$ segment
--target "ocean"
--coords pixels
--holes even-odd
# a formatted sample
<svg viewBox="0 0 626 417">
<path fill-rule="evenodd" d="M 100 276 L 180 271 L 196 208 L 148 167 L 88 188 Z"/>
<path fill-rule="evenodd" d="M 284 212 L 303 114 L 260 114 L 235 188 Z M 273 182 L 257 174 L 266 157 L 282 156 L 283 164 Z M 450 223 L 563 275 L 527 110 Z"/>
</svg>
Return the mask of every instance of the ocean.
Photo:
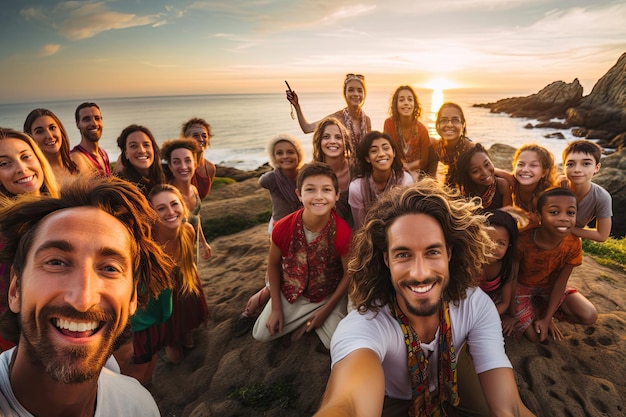
<svg viewBox="0 0 626 417">
<path fill-rule="evenodd" d="M 215 94 L 205 95 L 109 98 L 26 103 L 0 104 L 0 126 L 21 130 L 26 116 L 33 108 L 42 107 L 50 109 L 60 118 L 69 134 L 71 147 L 80 142 L 80 136 L 74 121 L 74 109 L 83 101 L 94 101 L 100 106 L 104 122 L 104 128 L 101 145 L 109 154 L 112 161 L 116 160 L 120 152 L 116 144 L 116 138 L 125 127 L 134 123 L 146 126 L 152 131 L 158 143 L 178 137 L 182 123 L 192 117 L 202 117 L 211 124 L 214 135 L 205 156 L 214 163 L 244 170 L 255 169 L 268 161 L 265 151 L 265 145 L 272 136 L 278 133 L 290 133 L 302 142 L 308 161 L 312 155 L 312 134 L 303 134 L 297 121 L 290 118 L 290 107 L 284 93 L 276 94 Z M 568 141 L 576 139 L 568 130 L 560 131 L 566 139 L 548 139 L 543 136 L 558 131 L 553 129 L 527 129 L 523 127 L 530 122 L 536 124 L 535 120 L 512 118 L 505 114 L 494 114 L 483 108 L 473 108 L 473 104 L 493 102 L 503 98 L 528 95 L 529 93 L 500 92 L 495 93 L 461 90 L 434 93 L 430 90 L 416 90 L 423 108 L 421 120 L 429 129 L 431 136 L 438 137 L 434 124 L 437 108 L 445 101 L 452 101 L 461 105 L 464 110 L 467 122 L 468 135 L 473 141 L 481 143 L 488 148 L 495 143 L 507 144 L 516 147 L 533 142 L 543 145 L 555 154 L 555 159 L 559 164 L 561 153 Z M 299 93 L 300 104 L 308 121 L 315 121 L 345 106 L 343 96 L 339 93 Z M 388 110 L 391 93 L 387 94 L 372 92 L 367 96 L 364 108 L 365 113 L 371 117 L 373 130 L 382 130 Z"/>
</svg>

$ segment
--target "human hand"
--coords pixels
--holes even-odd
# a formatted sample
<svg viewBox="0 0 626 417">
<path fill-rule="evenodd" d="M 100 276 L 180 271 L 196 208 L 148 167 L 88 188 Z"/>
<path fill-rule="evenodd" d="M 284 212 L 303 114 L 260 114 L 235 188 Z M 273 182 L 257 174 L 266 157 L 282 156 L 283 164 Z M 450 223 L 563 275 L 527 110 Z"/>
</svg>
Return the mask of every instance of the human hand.
<svg viewBox="0 0 626 417">
<path fill-rule="evenodd" d="M 515 331 L 515 327 L 518 321 L 516 317 L 511 316 L 507 314 L 503 314 L 501 318 L 502 324 L 503 334 L 507 336 L 511 336 L 514 332 Z"/>
<path fill-rule="evenodd" d="M 272 309 L 272 311 L 266 323 L 266 327 L 272 336 L 274 336 L 277 334 L 282 333 L 284 319 L 282 311 Z"/>
<path fill-rule="evenodd" d="M 289 102 L 296 107 L 297 107 L 299 103 L 297 94 L 292 90 L 286 90 L 286 97 Z"/>
<path fill-rule="evenodd" d="M 212 250 L 211 246 L 207 243 L 205 242 L 201 251 L 201 255 L 203 259 L 209 259 L 212 255 Z"/>
<path fill-rule="evenodd" d="M 321 308 L 312 314 L 307 321 L 307 325 L 306 332 L 309 332 L 316 329 L 321 327 L 326 320 L 329 314 L 325 308 Z"/>
<path fill-rule="evenodd" d="M 550 333 L 552 324 L 551 317 L 547 317 L 549 318 L 545 318 L 537 320 L 532 324 L 539 338 L 539 341 L 542 342 L 545 340 Z"/>
</svg>

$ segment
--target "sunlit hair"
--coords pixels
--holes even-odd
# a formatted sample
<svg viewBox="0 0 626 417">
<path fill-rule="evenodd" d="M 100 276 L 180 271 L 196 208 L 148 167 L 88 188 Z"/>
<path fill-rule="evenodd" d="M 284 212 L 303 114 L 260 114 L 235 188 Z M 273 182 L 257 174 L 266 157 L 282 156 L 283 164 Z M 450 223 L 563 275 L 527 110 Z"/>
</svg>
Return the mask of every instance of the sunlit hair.
<svg viewBox="0 0 626 417">
<path fill-rule="evenodd" d="M 210 138 L 214 136 L 213 135 L 211 126 L 205 119 L 201 118 L 194 117 L 183 123 L 181 127 L 181 135 L 184 137 L 188 137 L 189 131 L 193 126 L 198 125 L 203 127 L 206 131 L 210 142 Z"/>
<path fill-rule="evenodd" d="M 417 95 L 412 87 L 408 85 L 402 85 L 396 89 L 391 99 L 389 109 L 389 114 L 396 122 L 400 119 L 400 115 L 398 109 L 398 103 L 400 91 L 407 90 L 412 94 L 414 101 L 413 118 L 416 122 L 420 118 L 422 110 L 422 108 Z"/>
<path fill-rule="evenodd" d="M 465 117 L 461 106 L 455 103 L 451 102 L 447 102 L 442 104 L 439 110 L 438 110 L 435 124 L 438 132 L 439 130 L 439 121 L 441 117 L 441 114 L 444 109 L 448 107 L 452 107 L 456 109 L 460 112 L 461 120 L 463 127 L 462 133 L 462 137 L 467 137 L 467 126 Z"/>
<path fill-rule="evenodd" d="M 596 165 L 601 162 L 602 152 L 602 148 L 597 144 L 588 140 L 576 140 L 569 143 L 563 151 L 562 154 L 562 162 L 565 167 L 568 155 L 574 153 L 579 153 L 589 155 L 593 157 L 595 161 Z"/>
<path fill-rule="evenodd" d="M 335 190 L 335 194 L 339 192 L 338 180 L 336 175 L 332 169 L 328 164 L 322 162 L 314 161 L 313 162 L 306 164 L 299 170 L 298 175 L 296 181 L 297 190 L 301 193 L 304 182 L 308 177 L 321 175 L 326 176 L 331 179 L 333 186 Z"/>
<path fill-rule="evenodd" d="M 519 232 L 518 231 L 518 225 L 516 219 L 510 214 L 505 211 L 497 209 L 491 212 L 491 214 L 488 218 L 488 223 L 490 227 L 498 226 L 503 228 L 508 232 L 509 244 L 503 257 L 501 260 L 502 264 L 500 275 L 502 284 L 509 282 L 516 278 L 515 275 L 516 271 L 514 268 L 514 260 L 515 248 Z"/>
<path fill-rule="evenodd" d="M 46 158 L 34 140 L 30 136 L 25 133 L 6 128 L 0 128 L 0 141 L 4 139 L 15 139 L 20 140 L 28 144 L 33 152 L 39 163 L 43 174 L 43 183 L 40 192 L 43 194 L 47 194 L 53 197 L 57 197 L 59 195 L 58 188 L 54 174 Z M 15 197 L 15 195 L 6 190 L 6 188 L 0 182 L 0 193 L 6 197 Z"/>
<path fill-rule="evenodd" d="M 149 167 L 148 180 L 149 184 L 148 188 L 165 182 L 165 177 L 162 169 L 160 151 L 157 143 L 153 135 L 149 129 L 143 126 L 135 124 L 131 124 L 125 128 L 117 139 L 117 144 L 121 152 L 120 156 L 121 162 L 124 167 L 121 173 L 121 177 L 133 183 L 142 184 L 142 176 L 135 167 L 128 159 L 125 152 L 128 138 L 132 133 L 141 132 L 145 134 L 149 139 L 151 143 L 153 154 L 153 164 Z M 149 192 L 149 188 L 145 191 Z"/>
<path fill-rule="evenodd" d="M 278 167 L 274 151 L 275 146 L 280 142 L 287 142 L 291 144 L 295 149 L 298 157 L 297 169 L 300 169 L 304 163 L 305 159 L 305 154 L 301 144 L 299 140 L 293 136 L 289 134 L 285 133 L 281 133 L 276 135 L 270 139 L 266 146 L 266 152 L 269 158 L 269 164 L 274 168 Z"/>
<path fill-rule="evenodd" d="M 198 143 L 194 139 L 188 138 L 181 138 L 179 139 L 169 140 L 163 143 L 160 150 L 161 155 L 164 160 L 167 161 L 168 165 L 171 165 L 172 152 L 177 149 L 187 149 L 195 156 L 200 150 Z"/>
<path fill-rule="evenodd" d="M 342 137 L 342 142 L 344 150 L 344 155 L 346 159 L 349 159 L 352 152 L 350 136 L 347 130 L 339 120 L 333 117 L 326 117 L 318 122 L 314 131 L 312 140 L 313 150 L 313 161 L 325 162 L 326 157 L 322 149 L 322 139 L 326 128 L 333 125 L 337 126 Z"/>
<path fill-rule="evenodd" d="M 132 263 L 133 280 L 136 285 L 139 306 L 144 306 L 150 297 L 156 298 L 160 292 L 171 286 L 169 277 L 172 265 L 169 258 L 151 238 L 151 230 L 158 217 L 144 196 L 134 185 L 116 177 L 86 176 L 78 176 L 75 180 L 64 185 L 59 197 L 24 195 L 19 196 L 12 205 L 0 209 L 0 231 L 4 246 L 0 254 L 0 263 L 7 264 L 7 275 L 1 278 L 8 282 L 8 270 L 12 268 L 16 275 L 18 287 L 33 243 L 42 221 L 49 215 L 58 211 L 80 207 L 95 207 L 113 216 L 120 221 L 130 235 L 130 245 L 128 249 Z M 9 311 L 5 312 L 5 319 L 15 321 L 9 325 L 14 327 L 18 315 Z M 6 301 L 6 288 L 2 295 Z"/>
<path fill-rule="evenodd" d="M 78 169 L 76 163 L 70 158 L 69 136 L 64 126 L 58 117 L 50 110 L 43 108 L 36 108 L 29 113 L 26 118 L 24 124 L 24 132 L 32 136 L 34 135 L 32 129 L 33 125 L 37 119 L 43 116 L 48 116 L 52 118 L 58 127 L 61 134 L 61 143 L 59 151 L 62 163 L 70 173 L 77 173 Z"/>
<path fill-rule="evenodd" d="M 185 122 L 181 126 L 181 137 L 190 137 L 190 129 L 195 126 L 200 126 L 206 130 L 207 134 L 207 146 L 210 146 L 210 141 L 213 136 L 211 125 L 205 120 L 201 118 L 194 117 Z M 199 166 L 202 166 L 204 159 L 204 154 L 201 148 L 200 151 L 197 155 L 197 162 Z"/>
<path fill-rule="evenodd" d="M 473 147 L 466 149 L 459 157 L 457 161 L 457 185 L 462 194 L 469 197 L 472 196 L 480 196 L 482 192 L 472 180 L 470 174 L 470 170 L 471 158 L 478 153 L 484 153 L 490 160 L 490 156 L 488 152 L 480 143 L 476 143 Z"/>
<path fill-rule="evenodd" d="M 77 107 L 75 111 L 75 120 L 77 124 L 79 121 L 80 115 L 80 111 L 85 108 L 94 107 L 98 109 L 100 111 L 99 107 L 96 103 L 92 102 L 84 102 L 77 106 Z"/>
<path fill-rule="evenodd" d="M 543 207 L 546 203 L 546 200 L 551 197 L 562 197 L 560 196 L 568 197 L 572 197 L 576 203 L 576 197 L 574 193 L 568 188 L 556 187 L 552 187 L 543 191 L 539 196 L 537 202 L 537 210 L 540 214 Z"/>
<path fill-rule="evenodd" d="M 402 163 L 403 155 L 403 150 L 399 148 L 396 142 L 387 133 L 383 133 L 379 131 L 370 131 L 358 144 L 356 150 L 356 166 L 354 178 L 364 177 L 363 178 L 371 176 L 373 172 L 372 164 L 367 161 L 370 148 L 375 140 L 380 139 L 385 139 L 389 144 L 393 150 L 395 155 L 391 167 L 397 178 L 401 178 L 404 172 Z"/>
<path fill-rule="evenodd" d="M 449 265 L 449 283 L 443 294 L 446 299 L 455 302 L 465 298 L 467 288 L 477 285 L 477 280 L 487 259 L 492 244 L 486 228 L 486 216 L 479 212 L 479 206 L 475 200 L 468 201 L 455 190 L 439 184 L 435 179 L 425 178 L 407 188 L 394 188 L 380 198 L 367 213 L 363 227 L 355 234 L 348 263 L 348 273 L 350 277 L 349 293 L 352 304 L 362 313 L 369 310 L 377 312 L 383 305 L 395 303 L 395 292 L 391 279 L 390 271 L 384 260 L 384 255 L 389 249 L 388 230 L 395 220 L 402 216 L 412 214 L 425 214 L 434 218 L 441 226 L 450 258 Z M 416 239 L 419 239 L 419 230 L 415 230 Z"/>
<path fill-rule="evenodd" d="M 518 148 L 513 157 L 513 171 L 515 174 L 517 163 L 522 152 L 535 152 L 541 164 L 543 170 L 546 171 L 546 175 L 539 180 L 534 189 L 532 195 L 532 201 L 537 201 L 538 196 L 545 190 L 556 184 L 556 167 L 552 153 L 543 146 L 536 144 L 526 144 Z M 518 199 L 517 187 L 513 187 L 513 201 L 515 205 L 520 206 Z M 532 211 L 533 207 L 528 208 Z"/>
<path fill-rule="evenodd" d="M 197 284 L 199 275 L 194 257 L 195 251 L 195 233 L 193 228 L 187 227 L 184 223 L 177 229 L 176 244 L 176 249 L 173 257 L 178 269 L 174 277 L 174 285 L 179 286 L 183 294 L 193 293 L 198 294 L 202 294 L 202 290 Z M 189 218 L 189 211 L 186 206 L 182 195 L 176 187 L 168 184 L 158 184 L 149 192 L 148 199 L 154 208 L 153 201 L 155 196 L 164 192 L 172 193 L 178 198 L 183 211 L 182 215 L 185 219 Z"/>
<path fill-rule="evenodd" d="M 344 98 L 347 103 L 347 96 L 346 91 L 348 82 L 355 80 L 361 83 L 363 90 L 363 97 L 365 98 L 367 94 L 366 87 L 364 79 L 364 76 L 360 74 L 346 74 L 346 76 L 343 83 L 343 90 L 342 90 Z"/>
</svg>

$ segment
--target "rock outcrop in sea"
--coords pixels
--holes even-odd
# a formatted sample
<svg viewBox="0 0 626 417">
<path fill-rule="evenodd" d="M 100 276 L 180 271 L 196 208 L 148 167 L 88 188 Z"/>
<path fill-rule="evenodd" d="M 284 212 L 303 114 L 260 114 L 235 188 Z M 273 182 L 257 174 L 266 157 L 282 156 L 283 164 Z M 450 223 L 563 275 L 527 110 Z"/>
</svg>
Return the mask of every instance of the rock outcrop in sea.
<svg viewBox="0 0 626 417">
<path fill-rule="evenodd" d="M 535 127 L 572 128 L 572 134 L 581 138 L 598 139 L 600 145 L 606 148 L 620 149 L 626 145 L 626 53 L 624 53 L 615 64 L 595 85 L 588 96 L 582 96 L 583 89 L 578 80 L 574 79 L 571 83 L 556 81 L 545 87 L 537 93 L 524 97 L 505 98 L 494 103 L 477 104 L 473 106 L 488 108 L 494 113 L 504 112 L 509 114 L 513 117 L 523 117 L 540 120 L 539 124 L 526 127 Z M 550 122 L 554 118 L 566 120 L 563 122 Z"/>
</svg>

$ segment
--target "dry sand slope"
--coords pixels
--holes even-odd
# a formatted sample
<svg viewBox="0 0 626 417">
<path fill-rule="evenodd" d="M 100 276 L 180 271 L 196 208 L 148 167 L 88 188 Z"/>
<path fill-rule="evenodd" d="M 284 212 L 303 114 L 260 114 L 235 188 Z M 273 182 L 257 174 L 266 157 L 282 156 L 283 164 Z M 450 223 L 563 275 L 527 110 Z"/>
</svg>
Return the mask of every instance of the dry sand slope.
<svg viewBox="0 0 626 417">
<path fill-rule="evenodd" d="M 231 326 L 242 310 L 248 298 L 263 285 L 268 245 L 267 225 L 261 225 L 240 233 L 215 239 L 212 243 L 214 256 L 208 261 L 201 261 L 201 275 L 212 318 L 206 327 L 195 331 L 196 345 L 179 366 L 169 366 L 159 362 L 155 371 L 152 390 L 164 416 L 311 416 L 317 408 L 329 373 L 329 356 L 318 351 L 319 342 L 315 334 L 308 334 L 289 347 L 279 341 L 264 344 L 254 341 L 250 334 L 236 339 L 231 336 Z M 506 340 L 506 347 L 513 364 L 523 400 L 538 416 L 558 417 L 563 416 L 626 416 L 626 275 L 598 265 L 586 256 L 581 267 L 575 268 L 570 284 L 576 287 L 596 305 L 600 313 L 599 320 L 592 326 L 559 324 L 565 336 L 563 341 L 534 345 L 524 340 Z M 203 219 L 209 219 L 228 213 L 250 216 L 267 206 L 269 199 L 265 190 L 258 189 L 255 178 L 213 191 L 209 199 L 203 203 Z M 278 381 L 291 382 L 273 390 L 288 393 L 266 410 L 246 406 L 228 395 L 235 389 L 250 384 L 272 384 Z"/>
</svg>

